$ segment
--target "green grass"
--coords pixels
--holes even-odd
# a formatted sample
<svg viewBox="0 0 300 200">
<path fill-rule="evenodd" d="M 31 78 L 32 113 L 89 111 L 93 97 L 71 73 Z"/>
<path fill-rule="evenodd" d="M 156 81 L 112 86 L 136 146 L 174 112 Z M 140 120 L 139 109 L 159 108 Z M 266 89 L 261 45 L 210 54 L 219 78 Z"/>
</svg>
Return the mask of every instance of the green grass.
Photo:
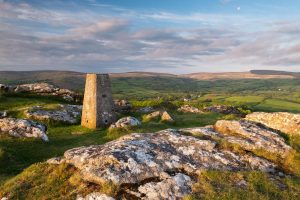
<svg viewBox="0 0 300 200">
<path fill-rule="evenodd" d="M 248 172 L 233 172 L 213 171 L 209 170 L 201 173 L 198 178 L 198 183 L 194 184 L 193 192 L 194 193 L 184 198 L 187 200 L 201 199 L 208 200 L 214 199 L 217 200 L 238 200 L 242 199 L 247 200 L 265 200 L 286 199 L 295 200 L 299 199 L 300 195 L 300 179 L 295 177 L 291 178 L 282 178 L 279 180 L 272 180 L 268 175 L 261 172 L 254 171 Z M 237 183 L 241 181 L 246 181 L 247 185 L 245 186 L 239 186 Z"/>
<path fill-rule="evenodd" d="M 264 97 L 257 96 L 253 96 L 247 95 L 249 96 L 234 96 L 227 98 L 226 97 L 226 101 L 232 102 L 243 103 L 243 104 L 248 103 L 259 103 L 263 101 L 264 99 Z"/>
<path fill-rule="evenodd" d="M 268 99 L 259 104 L 254 107 L 255 110 L 259 110 L 270 111 L 270 112 L 275 111 L 279 111 L 296 112 L 300 113 L 300 103 L 296 103 L 285 100 L 275 99 Z"/>
</svg>

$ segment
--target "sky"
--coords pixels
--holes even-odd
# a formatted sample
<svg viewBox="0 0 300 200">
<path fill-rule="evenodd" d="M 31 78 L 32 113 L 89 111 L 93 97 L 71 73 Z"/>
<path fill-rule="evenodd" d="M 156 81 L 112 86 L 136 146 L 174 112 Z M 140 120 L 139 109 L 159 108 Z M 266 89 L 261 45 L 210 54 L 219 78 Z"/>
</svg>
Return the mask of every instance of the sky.
<svg viewBox="0 0 300 200">
<path fill-rule="evenodd" d="M 138 71 L 160 72 L 178 74 L 197 72 L 219 72 L 248 71 L 254 69 L 260 69 L 294 71 L 300 71 L 300 0 L 294 0 L 50 0 L 0 0 L 0 71 L 9 70 L 25 71 L 30 70 L 67 70 L 84 72 L 111 73 Z"/>
</svg>

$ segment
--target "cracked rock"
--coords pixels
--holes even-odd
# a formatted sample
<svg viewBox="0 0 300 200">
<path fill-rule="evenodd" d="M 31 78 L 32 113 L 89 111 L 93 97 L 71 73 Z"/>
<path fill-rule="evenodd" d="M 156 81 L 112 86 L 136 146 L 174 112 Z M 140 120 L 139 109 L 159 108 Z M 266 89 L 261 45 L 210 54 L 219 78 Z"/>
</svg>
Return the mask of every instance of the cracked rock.
<svg viewBox="0 0 300 200">
<path fill-rule="evenodd" d="M 267 160 L 248 153 L 241 155 L 225 150 L 218 149 L 215 141 L 209 140 L 204 140 L 190 136 L 182 135 L 180 132 L 170 129 L 154 133 L 136 134 L 128 135 L 102 145 L 96 145 L 71 149 L 65 152 L 63 157 L 64 161 L 76 167 L 81 173 L 84 180 L 98 184 L 105 182 L 111 182 L 120 187 L 123 185 L 136 185 L 135 189 L 130 189 L 134 194 L 138 193 L 141 198 L 148 199 L 154 199 L 158 197 L 169 199 L 177 199 L 190 192 L 193 181 L 193 176 L 199 174 L 203 169 L 226 170 L 224 171 L 258 170 L 273 173 L 277 173 L 277 165 Z"/>
<path fill-rule="evenodd" d="M 0 134 L 8 134 L 14 137 L 31 137 L 40 138 L 45 141 L 48 141 L 48 138 L 46 134 L 47 127 L 44 125 L 40 123 L 29 120 L 12 118 L 3 118 L 5 119 L 0 119 Z"/>
</svg>

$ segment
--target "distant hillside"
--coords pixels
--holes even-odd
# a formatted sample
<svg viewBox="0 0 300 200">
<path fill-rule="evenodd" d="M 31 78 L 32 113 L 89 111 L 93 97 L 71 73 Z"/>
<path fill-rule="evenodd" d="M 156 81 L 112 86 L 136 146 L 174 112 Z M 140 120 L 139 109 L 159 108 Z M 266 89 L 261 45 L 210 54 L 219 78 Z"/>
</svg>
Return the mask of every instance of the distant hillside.
<svg viewBox="0 0 300 200">
<path fill-rule="evenodd" d="M 250 71 L 252 74 L 263 75 L 285 75 L 292 76 L 298 78 L 300 78 L 300 72 L 290 72 L 284 71 L 268 70 L 252 70 Z"/>
<path fill-rule="evenodd" d="M 85 73 L 69 71 L 0 71 L 0 83 L 9 84 L 19 84 L 37 82 L 45 82 L 53 84 L 62 87 L 62 88 L 81 89 L 84 87 Z M 130 72 L 126 73 L 115 73 L 110 75 L 112 79 L 117 78 L 122 78 L 143 77 L 176 77 L 176 75 L 168 74 L 164 73 L 142 72 Z"/>
<path fill-rule="evenodd" d="M 186 74 L 181 76 L 201 80 L 211 80 L 230 79 L 228 80 L 237 79 L 292 79 L 298 77 L 299 73 L 290 72 L 286 72 L 263 70 L 252 70 L 254 71 L 246 72 L 232 72 L 212 73 L 205 73 L 205 72 Z"/>
<path fill-rule="evenodd" d="M 164 73 L 144 72 L 138 72 L 118 73 L 110 74 L 113 84 L 116 83 L 128 84 L 130 82 L 130 86 L 140 87 L 140 81 L 145 81 L 144 85 L 155 86 L 160 87 L 166 87 L 167 83 L 172 86 L 174 90 L 178 87 L 178 82 L 181 85 L 188 85 L 192 83 L 196 80 L 227 80 L 250 79 L 289 79 L 300 78 L 300 73 L 278 71 L 266 70 L 255 70 L 248 72 L 235 72 L 213 73 L 203 73 L 205 72 L 180 75 L 176 75 Z M 82 90 L 84 86 L 85 74 L 80 72 L 66 71 L 0 71 L 0 83 L 9 84 L 17 84 L 39 82 L 45 82 L 53 84 L 63 88 L 68 88 L 76 90 Z"/>
</svg>

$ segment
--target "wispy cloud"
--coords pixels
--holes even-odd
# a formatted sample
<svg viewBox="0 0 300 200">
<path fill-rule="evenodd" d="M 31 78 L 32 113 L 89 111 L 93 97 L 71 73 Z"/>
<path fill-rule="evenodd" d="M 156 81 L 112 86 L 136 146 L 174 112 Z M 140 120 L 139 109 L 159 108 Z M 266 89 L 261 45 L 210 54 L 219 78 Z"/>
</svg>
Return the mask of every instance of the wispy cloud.
<svg viewBox="0 0 300 200">
<path fill-rule="evenodd" d="M 133 11 L 127 12 L 109 5 L 103 5 L 93 1 L 89 1 L 89 6 L 93 4 L 103 8 L 103 10 L 77 9 L 77 4 L 72 4 L 74 11 L 49 8 L 37 8 L 32 5 L 23 3 L 12 3 L 0 0 L 0 70 L 15 69 L 19 70 L 38 69 L 64 69 L 84 71 L 113 72 L 142 70 L 151 71 L 159 70 L 159 71 L 183 73 L 195 71 L 241 71 L 253 68 L 277 68 L 291 70 L 299 70 L 300 56 L 300 40 L 298 36 L 300 32 L 300 25 L 298 21 L 275 20 L 251 18 L 229 14 L 209 14 L 199 13 L 181 14 L 163 11 L 148 11 L 139 12 Z"/>
</svg>

